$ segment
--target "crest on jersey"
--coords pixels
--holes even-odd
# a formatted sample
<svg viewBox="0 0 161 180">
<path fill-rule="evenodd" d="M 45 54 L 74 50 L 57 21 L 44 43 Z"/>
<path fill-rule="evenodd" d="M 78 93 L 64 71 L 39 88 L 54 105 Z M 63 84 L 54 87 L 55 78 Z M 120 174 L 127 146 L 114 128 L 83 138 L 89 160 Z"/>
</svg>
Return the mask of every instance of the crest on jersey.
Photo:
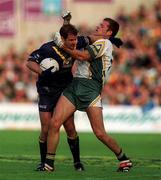
<svg viewBox="0 0 161 180">
<path fill-rule="evenodd" d="M 93 50 L 96 56 L 97 57 L 101 56 L 101 55 L 105 48 L 105 41 L 98 41 L 94 43 L 93 46 Z"/>
</svg>

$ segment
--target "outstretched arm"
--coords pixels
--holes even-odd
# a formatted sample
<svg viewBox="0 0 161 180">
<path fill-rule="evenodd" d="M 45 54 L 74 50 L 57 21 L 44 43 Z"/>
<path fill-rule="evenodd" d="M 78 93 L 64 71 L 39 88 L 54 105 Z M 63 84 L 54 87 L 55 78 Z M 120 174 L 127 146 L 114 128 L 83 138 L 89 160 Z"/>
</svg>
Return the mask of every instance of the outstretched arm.
<svg viewBox="0 0 161 180">
<path fill-rule="evenodd" d="M 91 56 L 87 50 L 79 51 L 81 50 L 75 50 L 77 49 L 72 50 L 68 48 L 64 45 L 63 44 L 62 49 L 63 49 L 68 53 L 75 59 L 82 61 L 89 61 L 91 58 Z"/>
<path fill-rule="evenodd" d="M 64 21 L 63 24 L 64 25 L 70 24 L 71 17 L 72 19 L 71 13 L 72 12 L 68 11 L 64 13 L 63 13 L 62 17 Z"/>
</svg>

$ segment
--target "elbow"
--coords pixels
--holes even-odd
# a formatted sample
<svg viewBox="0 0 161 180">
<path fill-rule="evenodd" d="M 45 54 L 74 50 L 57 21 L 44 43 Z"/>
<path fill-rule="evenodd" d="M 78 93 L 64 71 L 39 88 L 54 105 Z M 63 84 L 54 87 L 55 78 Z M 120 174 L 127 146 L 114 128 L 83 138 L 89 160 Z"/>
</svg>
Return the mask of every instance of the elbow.
<svg viewBox="0 0 161 180">
<path fill-rule="evenodd" d="M 26 64 L 26 67 L 30 70 L 31 70 L 32 66 L 30 61 L 29 60 Z"/>
<path fill-rule="evenodd" d="M 28 62 L 24 65 L 28 68 L 29 68 L 29 64 Z"/>
<path fill-rule="evenodd" d="M 26 65 L 26 67 L 30 69 L 29 62 L 27 62 Z"/>
</svg>

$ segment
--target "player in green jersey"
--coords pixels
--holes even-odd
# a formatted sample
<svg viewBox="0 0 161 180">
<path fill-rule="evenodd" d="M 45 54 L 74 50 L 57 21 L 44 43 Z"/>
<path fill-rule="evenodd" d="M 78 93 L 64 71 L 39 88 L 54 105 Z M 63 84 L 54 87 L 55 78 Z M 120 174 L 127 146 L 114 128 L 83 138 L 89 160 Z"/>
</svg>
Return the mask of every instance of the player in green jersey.
<svg viewBox="0 0 161 180">
<path fill-rule="evenodd" d="M 114 38 L 117 33 L 119 29 L 119 24 L 114 20 L 109 18 L 105 18 L 101 24 L 97 27 L 95 32 L 91 35 L 91 39 L 95 42 L 93 44 L 88 46 L 84 51 L 75 50 L 71 50 L 64 45 L 62 47 L 65 51 L 69 53 L 73 58 L 77 59 L 76 62 L 77 68 L 72 83 L 64 90 L 63 94 L 60 98 L 55 109 L 55 112 L 51 121 L 51 125 L 49 130 L 48 139 L 47 152 L 48 152 L 45 165 L 45 171 L 54 171 L 54 158 L 59 140 L 59 131 L 61 126 L 70 115 L 77 110 L 82 110 L 86 112 L 90 121 L 91 126 L 96 137 L 112 151 L 116 156 L 119 161 L 120 161 L 118 171 L 125 172 L 129 171 L 132 166 L 132 163 L 122 150 L 117 143 L 105 130 L 103 122 L 101 96 L 100 96 L 105 80 L 107 77 L 111 68 L 112 62 L 112 58 L 113 46 L 109 38 Z"/>
</svg>

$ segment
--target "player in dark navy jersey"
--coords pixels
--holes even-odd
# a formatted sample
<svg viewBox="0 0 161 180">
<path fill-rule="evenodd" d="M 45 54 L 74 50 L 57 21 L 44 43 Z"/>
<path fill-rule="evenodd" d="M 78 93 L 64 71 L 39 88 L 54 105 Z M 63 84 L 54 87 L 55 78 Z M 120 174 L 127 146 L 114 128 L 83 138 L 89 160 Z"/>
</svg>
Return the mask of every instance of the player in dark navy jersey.
<svg viewBox="0 0 161 180">
<path fill-rule="evenodd" d="M 72 71 L 71 71 L 73 63 L 73 59 L 63 50 L 56 46 L 54 42 L 51 41 L 44 44 L 38 49 L 31 53 L 28 59 L 27 67 L 32 71 L 38 74 L 38 79 L 36 84 L 39 97 L 38 105 L 39 107 L 39 113 L 41 124 L 41 131 L 39 139 L 40 154 L 41 156 L 41 162 L 37 169 L 41 171 L 44 165 L 45 160 L 47 151 L 47 136 L 51 118 L 55 107 L 58 100 L 60 96 L 63 91 L 71 81 L 73 77 L 72 76 Z M 72 115 L 63 125 L 67 134 L 67 139 L 73 156 L 74 166 L 76 170 L 80 171 L 85 170 L 80 160 L 79 145 L 79 138 L 76 131 L 74 123 L 74 116 Z M 60 35 L 64 38 L 64 42 L 69 48 L 73 49 L 77 48 L 80 49 L 84 47 L 88 44 L 88 39 L 81 37 L 77 37 L 77 31 L 73 25 L 64 25 L 60 30 Z M 56 60 L 59 65 L 59 70 L 55 72 L 51 72 L 52 67 L 44 71 L 40 67 L 41 61 L 46 58 L 51 58 Z"/>
</svg>

